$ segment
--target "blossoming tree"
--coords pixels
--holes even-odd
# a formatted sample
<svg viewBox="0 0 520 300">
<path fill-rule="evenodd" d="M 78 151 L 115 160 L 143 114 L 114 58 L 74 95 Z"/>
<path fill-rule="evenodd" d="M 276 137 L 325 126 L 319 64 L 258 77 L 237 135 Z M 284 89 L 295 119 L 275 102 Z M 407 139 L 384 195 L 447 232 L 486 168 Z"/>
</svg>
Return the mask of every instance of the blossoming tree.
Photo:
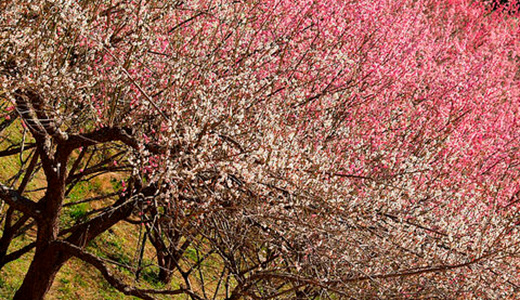
<svg viewBox="0 0 520 300">
<path fill-rule="evenodd" d="M 0 3 L 0 68 L 3 158 L 19 157 L 20 164 L 0 186 L 3 228 L 0 244 L 0 266 L 21 258 L 32 262 L 14 299 L 43 299 L 63 264 L 74 257 L 97 268 L 108 282 L 123 293 L 150 300 L 156 295 L 185 295 L 193 299 L 286 299 L 500 298 L 518 294 L 518 233 L 519 155 L 518 23 L 514 13 L 505 15 L 468 0 L 294 1 L 171 0 L 114 1 L 106 0 L 8 0 Z M 123 220 L 143 229 L 156 252 L 162 282 L 168 283 L 174 275 L 184 283 L 178 288 L 161 290 L 140 288 L 113 274 L 107 261 L 86 250 L 88 243 Z M 76 187 L 101 175 L 121 182 L 93 197 L 72 201 L 69 196 Z M 59 220 L 65 210 L 86 202 L 97 203 L 85 217 L 67 223 Z M 34 228 L 36 240 L 19 249 L 10 249 L 13 240 Z M 46 184 L 31 190 L 26 188 L 40 175 Z M 12 133 L 22 130 L 22 138 L 14 138 Z M 133 270 L 139 273 L 139 261 Z"/>
</svg>

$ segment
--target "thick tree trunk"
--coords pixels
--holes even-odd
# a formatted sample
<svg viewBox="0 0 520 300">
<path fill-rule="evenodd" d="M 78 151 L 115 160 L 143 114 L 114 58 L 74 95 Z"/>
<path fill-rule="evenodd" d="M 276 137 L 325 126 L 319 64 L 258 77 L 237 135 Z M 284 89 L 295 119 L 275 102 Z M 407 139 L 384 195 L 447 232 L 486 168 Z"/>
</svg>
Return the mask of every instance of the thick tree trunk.
<svg viewBox="0 0 520 300">
<path fill-rule="evenodd" d="M 160 271 L 159 269 L 158 279 L 161 283 L 165 284 L 169 284 L 172 279 L 173 271 L 173 267 L 174 269 L 173 263 L 170 262 L 163 265 L 160 265 Z"/>
<path fill-rule="evenodd" d="M 57 273 L 63 265 L 71 256 L 50 245 L 43 250 L 37 250 L 35 254 L 32 262 L 21 286 L 16 293 L 13 300 L 43 300 L 45 295 L 51 287 Z"/>
<path fill-rule="evenodd" d="M 13 299 L 18 300 L 43 300 L 45 295 L 51 287 L 57 273 L 63 265 L 71 256 L 60 248 L 60 245 L 52 242 L 57 240 L 59 231 L 59 216 L 62 208 L 65 192 L 67 168 L 66 169 L 69 152 L 59 148 L 52 155 L 49 150 L 42 146 L 46 143 L 40 138 L 36 138 L 37 142 L 39 142 L 38 151 L 42 153 L 41 158 L 43 168 L 48 184 L 45 196 L 36 204 L 41 208 L 41 213 L 37 221 L 38 234 L 37 235 L 35 254 L 28 271 L 21 286 L 16 293 Z M 43 132 L 50 132 L 50 129 Z"/>
<path fill-rule="evenodd" d="M 60 248 L 60 244 L 47 243 L 40 241 L 41 248 L 37 248 L 35 255 L 27 273 L 21 286 L 15 295 L 14 300 L 37 300 L 44 299 L 45 295 L 51 287 L 57 273 L 60 269 L 72 256 L 72 255 Z M 115 205 L 116 209 L 110 214 L 104 214 L 79 227 L 66 239 L 74 245 L 84 245 L 111 227 L 116 223 L 122 219 L 129 216 L 133 207 L 133 203 L 121 204 L 125 202 L 128 198 L 121 198 Z M 47 236 L 52 235 L 47 232 L 57 232 L 55 224 L 50 226 L 40 226 L 40 234 Z M 145 190 L 146 195 L 150 193 Z"/>
<path fill-rule="evenodd" d="M 151 235 L 150 239 L 156 250 L 157 260 L 159 267 L 158 280 L 165 285 L 171 282 L 174 269 L 180 258 L 184 249 L 176 249 L 176 247 L 170 247 L 169 251 L 166 250 L 166 247 L 161 239 L 157 237 L 157 232 Z M 178 237 L 173 237 L 171 242 L 177 244 L 178 240 Z"/>
</svg>

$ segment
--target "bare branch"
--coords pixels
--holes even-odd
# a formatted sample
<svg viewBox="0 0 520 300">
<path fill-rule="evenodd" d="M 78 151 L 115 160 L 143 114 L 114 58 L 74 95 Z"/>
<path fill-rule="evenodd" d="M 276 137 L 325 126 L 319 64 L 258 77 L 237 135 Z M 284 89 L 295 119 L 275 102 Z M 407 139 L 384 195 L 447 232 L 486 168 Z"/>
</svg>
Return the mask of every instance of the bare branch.
<svg viewBox="0 0 520 300">
<path fill-rule="evenodd" d="M 8 187 L 1 183 L 0 184 L 0 198 L 8 203 L 12 207 L 16 209 L 33 218 L 38 219 L 39 215 L 38 204 L 29 199 L 24 197 L 15 190 Z"/>
<path fill-rule="evenodd" d="M 183 288 L 172 290 L 139 289 L 128 285 L 123 282 L 111 273 L 103 260 L 70 243 L 63 241 L 56 241 L 55 243 L 59 245 L 61 249 L 69 253 L 83 261 L 95 267 L 111 285 L 124 294 L 137 297 L 146 300 L 152 300 L 156 299 L 149 295 L 152 294 L 171 295 L 188 294 L 193 293 Z"/>
</svg>

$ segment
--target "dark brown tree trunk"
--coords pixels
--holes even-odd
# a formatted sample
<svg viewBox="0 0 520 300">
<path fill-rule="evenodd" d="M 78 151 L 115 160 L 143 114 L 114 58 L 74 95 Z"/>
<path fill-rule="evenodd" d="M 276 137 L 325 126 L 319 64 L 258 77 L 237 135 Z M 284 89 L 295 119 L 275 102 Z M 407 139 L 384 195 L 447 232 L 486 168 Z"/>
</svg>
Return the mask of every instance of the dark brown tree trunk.
<svg viewBox="0 0 520 300">
<path fill-rule="evenodd" d="M 179 248 L 178 243 L 181 235 L 175 235 L 171 238 L 169 248 L 168 250 L 159 232 L 157 230 L 152 232 L 150 236 L 150 240 L 153 246 L 155 247 L 157 256 L 157 260 L 159 268 L 158 279 L 161 283 L 165 284 L 169 284 L 172 278 L 173 273 L 176 266 L 179 260 L 186 248 L 184 245 Z M 160 228 L 160 224 L 157 224 L 155 228 Z"/>
<path fill-rule="evenodd" d="M 16 293 L 13 299 L 16 300 L 42 300 L 52 285 L 52 284 L 57 273 L 63 265 L 71 256 L 50 245 L 43 250 L 37 249 L 32 262 L 21 286 Z"/>
<path fill-rule="evenodd" d="M 161 283 L 165 284 L 169 284 L 172 278 L 173 273 L 174 265 L 171 258 L 169 257 L 168 257 L 163 265 L 160 265 L 160 271 L 159 269 L 158 279 Z"/>
<path fill-rule="evenodd" d="M 60 214 L 64 197 L 66 166 L 68 153 L 63 154 L 58 150 L 56 154 L 58 163 L 50 159 L 51 156 L 40 149 L 41 152 L 46 154 L 42 158 L 43 167 L 48 183 L 46 194 L 38 203 L 41 210 L 41 216 L 37 222 L 38 230 L 35 254 L 22 284 L 16 293 L 13 299 L 18 300 L 43 300 L 45 295 L 51 287 L 57 273 L 66 261 L 71 258 L 70 254 L 63 252 L 59 245 L 52 242 L 57 240 L 59 231 L 59 222 L 58 218 Z"/>
<path fill-rule="evenodd" d="M 55 244 L 51 243 L 46 244 L 40 240 L 41 248 L 38 247 L 28 271 L 21 286 L 15 295 L 14 300 L 37 300 L 44 299 L 45 295 L 51 287 L 57 273 L 60 269 L 72 256 Z M 131 203 L 120 205 L 119 204 L 124 203 L 127 198 L 122 198 L 115 205 L 117 208 L 110 214 L 104 214 L 77 228 L 77 230 L 71 234 L 67 240 L 72 244 L 82 246 L 92 240 L 122 219 L 129 216 L 132 210 L 133 204 Z M 54 231 L 56 226 L 41 226 L 40 233 Z M 150 193 L 146 190 L 145 193 Z"/>
</svg>

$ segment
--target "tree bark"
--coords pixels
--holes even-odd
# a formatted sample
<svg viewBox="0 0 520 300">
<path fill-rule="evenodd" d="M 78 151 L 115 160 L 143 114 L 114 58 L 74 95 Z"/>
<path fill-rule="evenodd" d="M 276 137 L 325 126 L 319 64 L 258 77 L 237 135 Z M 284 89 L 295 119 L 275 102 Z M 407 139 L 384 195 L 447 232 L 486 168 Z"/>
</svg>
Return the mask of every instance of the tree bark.
<svg viewBox="0 0 520 300">
<path fill-rule="evenodd" d="M 46 294 L 51 287 L 57 273 L 63 265 L 71 256 L 68 254 L 61 251 L 56 247 L 52 245 L 50 245 L 44 249 L 37 249 L 32 262 L 21 286 L 16 293 L 13 300 L 43 300 Z"/>
<path fill-rule="evenodd" d="M 172 279 L 174 265 L 172 261 L 171 262 L 172 258 L 168 258 L 166 259 L 167 261 L 162 265 L 160 265 L 160 269 L 158 275 L 158 279 L 161 283 L 165 284 L 169 284 Z"/>
<path fill-rule="evenodd" d="M 42 159 L 43 169 L 46 176 L 48 185 L 45 196 L 36 204 L 40 212 L 37 219 L 37 225 L 38 231 L 35 246 L 36 248 L 34 256 L 21 286 L 16 293 L 13 299 L 20 300 L 42 300 L 51 287 L 57 273 L 66 261 L 72 256 L 60 249 L 61 245 L 56 243 L 59 231 L 59 217 L 62 207 L 64 197 L 67 168 L 66 168 L 68 156 L 70 152 L 57 150 L 54 156 L 39 144 L 38 146 Z"/>
</svg>

